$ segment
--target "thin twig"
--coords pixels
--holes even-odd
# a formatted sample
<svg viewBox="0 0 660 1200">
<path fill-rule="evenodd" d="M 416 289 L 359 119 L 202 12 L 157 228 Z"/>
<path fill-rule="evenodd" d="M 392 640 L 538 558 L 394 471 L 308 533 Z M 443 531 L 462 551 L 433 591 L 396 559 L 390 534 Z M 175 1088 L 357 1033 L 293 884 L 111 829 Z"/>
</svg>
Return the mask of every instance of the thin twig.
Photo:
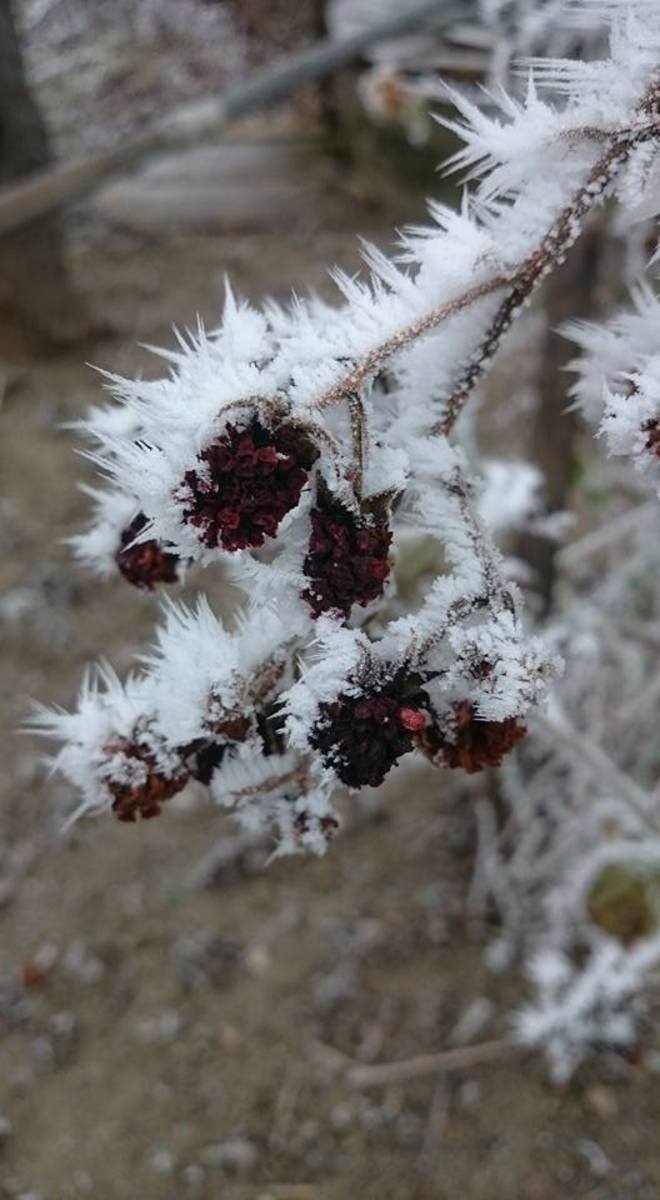
<svg viewBox="0 0 660 1200">
<path fill-rule="evenodd" d="M 579 236 L 586 217 L 628 159 L 634 148 L 660 136 L 660 122 L 656 116 L 653 120 L 613 135 L 614 141 L 599 158 L 578 190 L 550 227 L 540 244 L 519 266 L 472 287 L 450 301 L 435 308 L 399 330 L 352 365 L 349 371 L 316 401 L 315 407 L 322 410 L 341 402 L 370 383 L 393 356 L 480 300 L 502 290 L 511 289 L 498 309 L 476 356 L 459 379 L 447 404 L 444 416 L 430 430 L 432 435 L 447 435 L 453 427 L 474 387 L 518 312 L 543 280 L 563 258 Z M 646 101 L 641 111 L 648 111 Z"/>
<path fill-rule="evenodd" d="M 432 434 L 448 434 L 454 426 L 475 386 L 493 357 L 516 315 L 545 278 L 561 261 L 579 237 L 586 217 L 628 160 L 633 149 L 660 135 L 660 127 L 657 117 L 649 123 L 613 135 L 612 142 L 593 166 L 586 179 L 549 229 L 540 246 L 531 253 L 513 275 L 511 292 L 502 302 L 481 345 L 478 353 L 459 379 L 447 403 L 444 416 L 431 430 Z M 644 101 L 641 109 L 646 112 L 648 101 Z"/>
<path fill-rule="evenodd" d="M 449 626 L 467 619 L 477 608 L 487 607 L 494 614 L 502 604 L 510 612 L 516 611 L 509 582 L 502 574 L 501 557 L 473 507 L 470 496 L 470 487 L 461 468 L 457 465 L 449 479 L 443 481 L 444 490 L 457 507 L 466 536 L 469 540 L 480 566 L 483 586 L 477 591 L 471 582 L 466 594 L 449 606 L 442 621 L 438 623 L 434 633 L 419 643 L 414 637 L 406 650 L 406 660 L 411 663 L 426 656 L 431 647 L 445 637 Z"/>
<path fill-rule="evenodd" d="M 417 1174 L 426 1178 L 431 1174 L 435 1163 L 447 1128 L 449 1117 L 449 1095 L 445 1081 L 441 1081 L 436 1087 L 429 1108 L 426 1129 L 420 1153 L 416 1165 Z"/>
<path fill-rule="evenodd" d="M 561 568 L 566 569 L 613 546 L 617 541 L 641 530 L 647 518 L 657 519 L 658 503 L 654 499 L 635 506 L 617 517 L 608 520 L 604 526 L 579 538 L 562 548 L 558 554 L 558 562 Z"/>
<path fill-rule="evenodd" d="M 553 745 L 566 748 L 580 765 L 584 767 L 610 794 L 614 789 L 630 806 L 646 826 L 658 833 L 658 821 L 653 819 L 653 813 L 658 808 L 654 797 L 636 784 L 631 778 L 620 771 L 616 764 L 602 748 L 588 738 L 583 731 L 573 729 L 558 712 L 538 712 L 529 720 L 530 727 L 540 729 L 546 736 L 550 734 Z"/>
<path fill-rule="evenodd" d="M 354 1065 L 346 1071 L 346 1080 L 352 1086 L 358 1088 L 377 1086 L 385 1086 L 450 1071 L 465 1070 L 484 1063 L 502 1059 L 515 1050 L 513 1044 L 504 1040 L 493 1040 L 473 1045 L 414 1057 L 396 1062 L 374 1065 Z"/>
<path fill-rule="evenodd" d="M 447 320 L 479 300 L 509 286 L 515 277 L 510 274 L 501 274 L 468 290 L 462 295 L 432 310 L 397 332 L 379 346 L 372 350 L 316 402 L 316 407 L 322 410 L 342 401 L 350 394 L 357 392 L 375 377 L 386 362 L 397 353 Z"/>
<path fill-rule="evenodd" d="M 271 1129 L 269 1136 L 268 1143 L 271 1150 L 277 1150 L 287 1145 L 304 1077 L 304 1072 L 301 1063 L 291 1064 L 285 1074 L 276 1098 Z"/>
<path fill-rule="evenodd" d="M 368 440 L 367 413 L 359 392 L 348 397 L 348 402 L 353 450 L 353 476 L 352 480 L 353 488 L 358 504 L 362 499 L 365 469 L 367 464 Z"/>
</svg>

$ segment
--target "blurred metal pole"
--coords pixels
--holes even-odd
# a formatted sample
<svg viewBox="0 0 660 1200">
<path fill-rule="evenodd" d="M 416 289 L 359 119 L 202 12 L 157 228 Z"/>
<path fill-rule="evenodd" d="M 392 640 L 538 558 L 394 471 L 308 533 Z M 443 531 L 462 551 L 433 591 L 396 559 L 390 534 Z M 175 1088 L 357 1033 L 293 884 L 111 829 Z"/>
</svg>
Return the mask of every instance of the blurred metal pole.
<svg viewBox="0 0 660 1200">
<path fill-rule="evenodd" d="M 303 84 L 326 77 L 355 59 L 368 47 L 410 31 L 422 25 L 440 29 L 470 17 L 474 9 L 474 0 L 411 0 L 407 9 L 349 38 L 340 40 L 327 39 L 257 72 L 222 96 L 188 103 L 149 124 L 145 130 L 110 150 L 34 173 L 22 183 L 0 189 L 0 236 L 92 191 L 104 181 L 152 155 L 217 136 L 240 117 L 284 100 Z"/>
</svg>

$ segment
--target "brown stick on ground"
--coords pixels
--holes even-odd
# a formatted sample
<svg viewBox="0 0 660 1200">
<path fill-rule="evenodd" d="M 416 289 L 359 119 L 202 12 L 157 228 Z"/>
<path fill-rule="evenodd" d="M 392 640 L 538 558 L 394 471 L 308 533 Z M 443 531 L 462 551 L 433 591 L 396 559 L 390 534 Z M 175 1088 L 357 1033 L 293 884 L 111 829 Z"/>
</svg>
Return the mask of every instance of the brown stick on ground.
<svg viewBox="0 0 660 1200">
<path fill-rule="evenodd" d="M 515 1048 L 511 1043 L 503 1040 L 493 1040 L 468 1046 L 455 1048 L 437 1053 L 420 1055 L 403 1061 L 373 1065 L 355 1065 L 348 1068 L 345 1077 L 350 1085 L 357 1088 L 376 1086 L 388 1086 L 427 1076 L 437 1075 L 443 1072 L 468 1069 L 486 1062 L 497 1061 L 514 1052 Z"/>
</svg>

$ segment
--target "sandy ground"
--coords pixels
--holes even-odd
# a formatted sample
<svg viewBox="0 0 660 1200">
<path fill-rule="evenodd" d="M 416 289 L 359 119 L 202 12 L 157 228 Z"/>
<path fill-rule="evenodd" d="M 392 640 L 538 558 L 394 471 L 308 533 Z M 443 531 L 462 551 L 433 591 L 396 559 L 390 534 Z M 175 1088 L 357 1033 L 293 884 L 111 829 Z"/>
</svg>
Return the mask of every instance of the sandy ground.
<svg viewBox="0 0 660 1200">
<path fill-rule="evenodd" d="M 116 336 L 51 361 L 8 365 L 0 434 L 0 648 L 3 664 L 0 710 L 4 728 L 0 781 L 0 1196 L 50 1200 L 186 1200 L 415 1200 L 653 1200 L 660 1195 L 657 1076 L 606 1057 L 561 1092 L 549 1085 L 543 1062 L 507 1049 L 497 1060 L 389 1085 L 357 1089 L 348 1073 L 351 1063 L 385 1063 L 507 1034 L 507 1013 L 523 993 L 520 979 L 492 977 L 481 960 L 485 930 L 470 928 L 463 911 L 473 852 L 473 796 L 428 773 L 395 775 L 378 803 L 373 796 L 352 804 L 346 830 L 323 861 L 292 859 L 266 867 L 261 852 L 243 853 L 231 825 L 201 794 L 186 795 L 158 821 L 129 827 L 105 818 L 58 834 L 67 791 L 40 770 L 37 746 L 14 733 L 30 697 L 70 704 L 85 663 L 103 653 L 122 671 L 149 635 L 155 607 L 117 581 L 103 587 L 77 573 L 61 540 L 85 522 L 85 503 L 76 486 L 86 469 L 74 455 L 74 437 L 62 427 L 100 396 L 100 383 L 81 358 L 121 372 L 157 372 L 157 365 L 135 342 L 168 342 L 170 324 L 216 315 L 225 270 L 248 296 L 326 285 L 325 263 L 355 266 L 355 230 L 384 241 L 385 217 L 364 204 L 360 193 L 306 173 L 297 209 L 290 191 L 285 222 L 270 231 L 208 215 L 131 223 L 131 198 L 105 195 L 76 250 L 78 280 L 97 315 L 117 330 Z M 208 847 L 224 839 L 227 857 L 202 879 Z M 469 1010 L 473 1029 L 459 1028 Z"/>
</svg>

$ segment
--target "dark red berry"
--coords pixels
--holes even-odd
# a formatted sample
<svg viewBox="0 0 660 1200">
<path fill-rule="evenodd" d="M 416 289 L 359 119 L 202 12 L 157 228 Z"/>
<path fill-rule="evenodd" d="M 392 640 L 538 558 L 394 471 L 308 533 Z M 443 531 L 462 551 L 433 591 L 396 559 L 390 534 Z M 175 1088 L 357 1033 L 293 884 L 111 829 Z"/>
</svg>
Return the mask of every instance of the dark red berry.
<svg viewBox="0 0 660 1200">
<path fill-rule="evenodd" d="M 308 552 L 303 565 L 303 571 L 309 583 L 302 595 L 309 605 L 314 618 L 325 612 L 336 612 L 347 618 L 354 603 L 365 606 L 380 597 L 390 569 L 389 555 L 392 537 L 386 517 L 356 515 L 337 502 L 324 491 L 320 491 L 316 506 L 311 513 L 311 533 Z"/>
<path fill-rule="evenodd" d="M 200 540 L 210 548 L 221 547 L 228 551 L 261 547 L 268 537 L 274 537 L 284 516 L 298 504 L 317 452 L 302 432 L 291 426 L 281 425 L 270 431 L 254 417 L 248 426 L 241 428 L 232 425 L 198 456 L 199 467 L 186 472 L 182 497 L 185 506 L 183 519 L 198 530 Z"/>
<path fill-rule="evenodd" d="M 135 822 L 137 818 L 150 819 L 160 815 L 162 804 L 183 789 L 188 781 L 189 775 L 182 763 L 169 775 L 158 767 L 153 747 L 137 740 L 123 739 L 104 747 L 110 761 L 106 781 L 109 790 L 113 797 L 112 812 L 121 822 Z M 122 758 L 126 782 L 120 782 L 111 776 L 117 773 L 117 756 Z"/>
<path fill-rule="evenodd" d="M 120 546 L 115 555 L 115 560 L 122 575 L 128 582 L 141 589 L 151 591 L 159 584 L 168 583 L 177 583 L 179 579 L 178 571 L 179 559 L 176 554 L 166 550 L 154 539 L 131 544 L 147 524 L 147 517 L 140 512 L 121 534 Z"/>
<path fill-rule="evenodd" d="M 399 711 L 399 718 L 403 726 L 411 733 L 418 733 L 425 729 L 428 723 L 428 718 L 426 713 L 406 706 L 402 706 Z"/>
<path fill-rule="evenodd" d="M 341 780 L 349 787 L 379 786 L 399 758 L 414 748 L 411 727 L 426 725 L 425 706 L 429 703 L 426 694 L 417 687 L 416 681 L 409 681 L 402 672 L 378 688 L 368 689 L 361 696 L 343 695 L 333 702 L 321 705 L 320 720 L 312 734 L 311 745 L 320 751 L 325 763 L 333 768 Z"/>
<path fill-rule="evenodd" d="M 471 775 L 489 766 L 494 767 L 500 766 L 504 758 L 526 735 L 526 728 L 514 718 L 508 718 L 502 721 L 483 720 L 478 718 L 472 705 L 467 702 L 461 702 L 454 705 L 452 731 L 446 734 L 434 725 L 427 727 L 416 739 L 416 743 L 434 763 L 452 768 L 461 768 Z"/>
<path fill-rule="evenodd" d="M 646 448 L 652 452 L 655 457 L 660 458 L 660 422 L 656 419 L 651 419 L 645 423 L 642 429 L 647 435 Z"/>
<path fill-rule="evenodd" d="M 214 739 L 208 739 L 201 738 L 187 746 L 183 752 L 191 777 L 206 786 L 210 785 L 215 770 L 221 766 L 227 748 L 227 744 Z"/>
</svg>

